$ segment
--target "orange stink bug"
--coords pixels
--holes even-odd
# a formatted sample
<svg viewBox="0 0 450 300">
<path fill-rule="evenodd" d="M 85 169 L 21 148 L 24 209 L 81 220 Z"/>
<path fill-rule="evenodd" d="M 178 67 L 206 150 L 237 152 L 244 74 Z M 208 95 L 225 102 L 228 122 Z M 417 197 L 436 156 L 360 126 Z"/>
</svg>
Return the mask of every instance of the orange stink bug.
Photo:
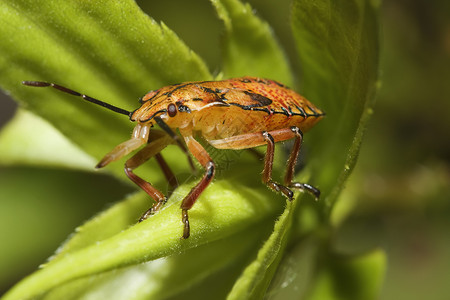
<svg viewBox="0 0 450 300">
<path fill-rule="evenodd" d="M 215 173 L 216 165 L 202 145 L 195 139 L 194 135 L 200 135 L 212 146 L 219 149 L 247 149 L 267 144 L 262 180 L 268 187 L 292 200 L 293 196 L 292 188 L 308 191 L 318 199 L 320 191 L 309 184 L 292 182 L 294 171 L 304 132 L 310 129 L 324 116 L 323 112 L 303 97 L 280 83 L 272 80 L 250 77 L 243 77 L 217 81 L 187 82 L 164 87 L 146 94 L 141 100 L 142 105 L 134 111 L 128 111 L 90 97 L 53 83 L 33 81 L 23 81 L 24 86 L 45 87 L 49 86 L 102 106 L 115 112 L 129 116 L 130 120 L 137 122 L 130 139 L 117 146 L 98 163 L 96 168 L 101 168 L 114 161 L 145 145 L 142 149 L 125 162 L 125 172 L 128 177 L 148 194 L 156 203 L 141 216 L 140 221 L 145 220 L 159 210 L 167 200 L 166 196 L 152 185 L 135 174 L 133 170 L 154 156 L 160 165 L 172 187 L 176 187 L 176 180 L 167 164 L 159 153 L 169 144 L 176 143 L 187 153 L 189 151 L 205 170 L 203 177 L 191 190 L 181 203 L 182 221 L 184 226 L 182 238 L 187 239 L 190 234 L 188 212 L 193 206 L 200 195 L 213 179 Z M 274 143 L 290 139 L 295 139 L 287 164 L 287 169 L 283 185 L 272 180 L 272 168 L 274 153 Z M 151 129 L 156 123 L 162 130 Z M 174 132 L 176 128 L 185 142 Z"/>
</svg>

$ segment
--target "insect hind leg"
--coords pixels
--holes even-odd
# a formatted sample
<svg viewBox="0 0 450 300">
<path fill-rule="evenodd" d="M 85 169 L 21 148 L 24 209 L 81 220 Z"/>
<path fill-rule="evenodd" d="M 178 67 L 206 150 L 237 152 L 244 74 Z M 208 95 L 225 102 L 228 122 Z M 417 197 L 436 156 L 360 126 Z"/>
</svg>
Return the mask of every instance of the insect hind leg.
<svg viewBox="0 0 450 300">
<path fill-rule="evenodd" d="M 303 137 L 303 135 L 299 128 L 294 126 L 289 129 L 295 134 L 295 140 L 287 164 L 287 168 L 284 180 L 284 184 L 289 187 L 309 192 L 314 196 L 316 200 L 320 197 L 320 190 L 306 183 L 292 182 L 293 177 L 296 163 L 301 146 Z"/>
<path fill-rule="evenodd" d="M 268 132 L 264 131 L 262 135 L 265 140 L 267 144 L 267 148 L 264 160 L 264 167 L 262 175 L 262 180 L 268 187 L 277 192 L 280 192 L 290 200 L 294 199 L 293 198 L 293 192 L 287 187 L 276 182 L 272 180 L 272 171 L 274 155 L 275 141 L 272 135 Z"/>
<path fill-rule="evenodd" d="M 288 198 L 292 199 L 293 195 L 290 188 L 298 189 L 306 191 L 312 194 L 317 199 L 321 193 L 317 188 L 305 183 L 291 182 L 294 174 L 294 169 L 298 156 L 302 141 L 302 134 L 299 128 L 293 125 L 292 127 L 284 128 L 267 132 L 248 133 L 217 140 L 209 140 L 208 142 L 213 146 L 220 149 L 247 149 L 267 144 L 267 150 L 264 159 L 264 168 L 262 181 L 272 189 L 277 192 L 280 192 Z M 275 143 L 278 142 L 287 140 L 295 138 L 294 144 L 288 161 L 286 175 L 284 179 L 284 186 L 272 180 L 272 169 Z"/>
</svg>

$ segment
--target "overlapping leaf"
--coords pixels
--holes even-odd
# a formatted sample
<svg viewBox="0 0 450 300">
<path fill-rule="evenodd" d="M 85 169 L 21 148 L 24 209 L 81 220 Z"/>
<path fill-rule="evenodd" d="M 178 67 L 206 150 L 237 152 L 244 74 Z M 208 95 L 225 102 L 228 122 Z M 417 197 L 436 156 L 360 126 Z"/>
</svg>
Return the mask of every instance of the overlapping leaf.
<svg viewBox="0 0 450 300">
<path fill-rule="evenodd" d="M 356 162 L 363 132 L 374 105 L 374 95 L 377 87 L 378 65 L 378 28 L 377 7 L 373 1 L 357 0 L 338 2 L 327 0 L 316 1 L 296 0 L 293 5 L 292 18 L 292 27 L 303 70 L 303 94 L 327 112 L 326 122 L 321 122 L 309 136 L 312 142 L 312 152 L 316 153 L 313 160 L 322 167 L 320 173 L 318 167 L 314 168 L 323 193 L 327 197 L 325 203 L 329 209 L 333 206 L 346 180 Z"/>
<path fill-rule="evenodd" d="M 319 214 L 328 215 L 356 161 L 363 132 L 372 111 L 378 68 L 378 39 L 377 10 L 370 1 L 356 0 L 342 4 L 326 0 L 318 1 L 296 0 L 294 4 L 292 14 L 292 29 L 297 42 L 299 58 L 303 66 L 304 84 L 303 93 L 328 113 L 325 124 L 316 126 L 320 129 L 313 133 L 315 140 L 312 144 L 316 162 L 320 162 L 323 167 L 309 166 L 314 170 L 322 192 L 322 199 L 326 197 L 323 209 Z M 269 285 L 269 280 L 264 283 L 256 270 L 251 277 L 244 273 L 235 287 L 233 297 L 237 299 L 253 297 L 258 300 Z M 267 272 L 273 267 L 284 253 L 282 246 L 275 254 L 262 247 L 259 258 L 253 263 L 257 265 L 263 263 Z M 282 230 L 272 234 L 271 239 L 282 233 L 286 240 L 292 218 L 280 218 L 277 228 Z M 291 259 L 289 254 L 285 259 Z M 251 266 L 246 270 L 251 272 Z M 273 246 L 268 249 L 274 250 Z"/>
<path fill-rule="evenodd" d="M 249 4 L 244 4 L 237 0 L 211 0 L 215 7 L 219 17 L 223 20 L 225 27 L 225 34 L 223 38 L 223 45 L 222 49 L 223 57 L 223 72 L 225 77 L 256 76 L 278 80 L 289 86 L 293 84 L 292 77 L 286 57 L 283 50 L 275 39 L 272 30 L 268 24 L 256 16 Z"/>
</svg>

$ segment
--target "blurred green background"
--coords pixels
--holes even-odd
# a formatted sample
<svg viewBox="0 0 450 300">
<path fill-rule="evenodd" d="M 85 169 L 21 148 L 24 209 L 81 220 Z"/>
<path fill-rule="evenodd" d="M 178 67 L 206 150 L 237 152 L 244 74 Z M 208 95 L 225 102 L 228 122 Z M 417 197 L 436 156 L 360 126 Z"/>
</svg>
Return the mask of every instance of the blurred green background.
<svg viewBox="0 0 450 300">
<path fill-rule="evenodd" d="M 347 185 L 345 196 L 355 203 L 356 207 L 337 234 L 336 246 L 344 252 L 356 253 L 379 246 L 386 250 L 388 258 L 388 268 L 380 299 L 448 299 L 450 292 L 448 281 L 450 270 L 450 114 L 450 0 L 390 0 L 383 3 L 381 11 L 381 86 L 374 115 L 367 131 L 357 167 Z M 0 251 L 0 294 L 46 260 L 78 225 L 100 210 L 110 205 L 112 199 L 120 199 L 134 189 L 104 175 L 73 170 L 47 169 L 25 166 L 0 166 L 0 236 L 2 240 Z M 177 10 L 166 10 L 163 1 L 139 1 L 140 6 L 152 17 L 167 24 L 196 52 L 205 59 L 213 73 L 220 71 L 220 35 L 222 25 L 208 1 L 194 1 L 170 0 Z M 270 23 L 279 39 L 288 47 L 286 51 L 292 62 L 296 64 L 289 26 L 289 1 L 253 0 L 249 1 L 261 17 Z M 0 101 L 0 125 L 4 124 L 14 115 L 15 103 L 3 94 Z M 71 199 L 71 190 L 83 190 L 85 195 L 82 202 L 78 199 Z M 31 199 L 21 195 L 21 190 L 35 190 L 35 197 Z M 105 203 L 99 203 L 98 199 L 105 199 Z"/>
</svg>

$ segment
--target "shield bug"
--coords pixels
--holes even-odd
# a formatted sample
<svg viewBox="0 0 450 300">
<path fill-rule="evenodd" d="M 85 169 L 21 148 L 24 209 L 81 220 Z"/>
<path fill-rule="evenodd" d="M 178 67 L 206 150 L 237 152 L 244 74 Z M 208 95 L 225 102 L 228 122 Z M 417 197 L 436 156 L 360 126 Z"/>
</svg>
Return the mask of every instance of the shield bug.
<svg viewBox="0 0 450 300">
<path fill-rule="evenodd" d="M 129 116 L 130 120 L 137 123 L 130 139 L 117 146 L 98 163 L 96 168 L 101 168 L 143 146 L 145 146 L 125 162 L 125 174 L 157 202 L 141 216 L 140 221 L 145 220 L 160 209 L 167 200 L 166 196 L 152 185 L 135 174 L 133 170 L 154 156 L 164 172 L 170 184 L 175 188 L 177 183 L 174 175 L 159 153 L 168 145 L 175 143 L 189 156 L 188 151 L 205 169 L 204 175 L 185 197 L 181 204 L 183 231 L 182 238 L 187 239 L 190 234 L 190 227 L 188 213 L 200 195 L 214 178 L 216 165 L 202 145 L 196 140 L 195 136 L 201 136 L 212 146 L 219 149 L 248 149 L 263 145 L 267 146 L 261 180 L 271 189 L 292 200 L 293 196 L 292 188 L 306 191 L 318 198 L 321 192 L 311 185 L 292 181 L 296 162 L 303 138 L 303 134 L 323 118 L 324 113 L 303 97 L 277 81 L 252 77 L 243 77 L 218 81 L 209 81 L 187 82 L 164 87 L 146 94 L 141 100 L 142 105 L 134 111 L 128 111 L 53 83 L 34 81 L 23 81 L 24 85 L 36 87 L 52 87 L 61 91 L 77 96 L 118 113 Z M 287 168 L 283 185 L 271 179 L 275 143 L 295 138 L 287 164 Z M 162 130 L 152 129 L 157 124 Z M 178 129 L 179 135 L 174 132 Z"/>
</svg>

